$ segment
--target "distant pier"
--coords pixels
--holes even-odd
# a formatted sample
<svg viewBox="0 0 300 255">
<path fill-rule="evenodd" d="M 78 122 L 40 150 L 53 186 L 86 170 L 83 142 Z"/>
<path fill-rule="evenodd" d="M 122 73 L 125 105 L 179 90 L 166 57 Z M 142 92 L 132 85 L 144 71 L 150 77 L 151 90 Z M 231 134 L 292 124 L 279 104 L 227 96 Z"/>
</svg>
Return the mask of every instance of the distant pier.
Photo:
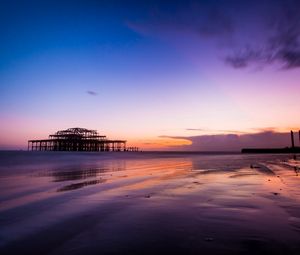
<svg viewBox="0 0 300 255">
<path fill-rule="evenodd" d="M 300 147 L 295 146 L 294 135 L 293 131 L 291 129 L 290 133 L 291 139 L 291 147 L 279 148 L 244 148 L 240 151 L 243 153 L 300 153 Z M 300 143 L 300 130 L 298 131 L 299 137 L 299 145 Z"/>
<path fill-rule="evenodd" d="M 295 153 L 300 153 L 300 147 L 296 147 L 292 148 L 288 147 L 286 148 L 246 148 L 242 149 L 241 153 L 247 153 L 249 154 L 254 153 L 263 154 L 272 153 L 276 154 Z"/>
<path fill-rule="evenodd" d="M 103 135 L 99 135 L 96 130 L 90 130 L 83 128 L 70 128 L 66 130 L 57 131 L 55 134 L 49 135 L 49 139 L 35 140 L 28 140 L 28 150 L 33 151 L 139 151 L 138 147 L 126 147 L 126 140 L 112 140 Z"/>
</svg>

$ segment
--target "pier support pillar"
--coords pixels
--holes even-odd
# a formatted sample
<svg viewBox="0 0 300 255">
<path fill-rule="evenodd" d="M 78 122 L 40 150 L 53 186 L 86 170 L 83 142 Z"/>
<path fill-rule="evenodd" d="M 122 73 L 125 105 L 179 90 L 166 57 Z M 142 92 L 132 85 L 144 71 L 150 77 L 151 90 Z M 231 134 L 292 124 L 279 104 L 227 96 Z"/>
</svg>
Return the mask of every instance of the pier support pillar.
<svg viewBox="0 0 300 255">
<path fill-rule="evenodd" d="M 294 142 L 294 137 L 292 129 L 291 131 L 291 138 L 292 148 L 294 148 L 295 147 Z"/>
</svg>

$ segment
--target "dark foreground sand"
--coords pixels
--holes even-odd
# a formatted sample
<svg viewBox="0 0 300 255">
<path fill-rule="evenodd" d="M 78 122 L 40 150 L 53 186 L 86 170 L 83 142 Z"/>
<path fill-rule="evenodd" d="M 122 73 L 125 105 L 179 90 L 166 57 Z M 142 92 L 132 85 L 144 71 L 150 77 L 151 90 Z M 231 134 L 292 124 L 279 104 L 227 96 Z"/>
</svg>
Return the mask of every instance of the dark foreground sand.
<svg viewBox="0 0 300 255">
<path fill-rule="evenodd" d="M 176 254 L 300 254 L 300 162 L 289 155 L 207 155 L 183 153 L 90 153 L 48 153 L 0 152 L 0 254 Z"/>
</svg>

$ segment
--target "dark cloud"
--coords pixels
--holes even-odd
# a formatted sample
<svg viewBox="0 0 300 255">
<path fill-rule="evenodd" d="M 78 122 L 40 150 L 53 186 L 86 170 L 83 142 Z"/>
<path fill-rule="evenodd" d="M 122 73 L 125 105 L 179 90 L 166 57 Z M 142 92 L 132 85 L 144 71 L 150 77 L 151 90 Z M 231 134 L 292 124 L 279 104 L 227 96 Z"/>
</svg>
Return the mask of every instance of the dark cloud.
<svg viewBox="0 0 300 255">
<path fill-rule="evenodd" d="M 243 148 L 264 148 L 285 147 L 290 146 L 290 133 L 282 133 L 271 131 L 262 132 L 253 134 L 230 134 L 208 135 L 192 136 L 188 137 L 178 136 L 169 136 L 169 138 L 178 139 L 184 139 L 189 140 L 193 143 L 190 145 L 186 145 L 178 147 L 179 150 L 198 151 L 239 151 Z"/>
<path fill-rule="evenodd" d="M 128 21 L 128 26 L 132 29 L 144 35 L 159 33 L 165 35 L 174 31 L 186 33 L 187 32 L 195 34 L 204 39 L 214 39 L 218 46 L 225 46 L 223 58 L 226 64 L 234 68 L 244 68 L 254 64 L 261 66 L 273 64 L 279 64 L 283 69 L 300 68 L 300 0 L 280 0 L 226 1 L 200 1 L 195 0 L 179 1 L 167 1 L 142 1 L 141 5 L 137 2 L 138 9 L 143 11 L 143 17 L 136 20 Z"/>
<path fill-rule="evenodd" d="M 280 1 L 269 2 L 270 6 L 269 13 L 266 13 L 266 19 L 271 23 L 264 32 L 265 32 L 265 40 L 259 42 L 260 47 L 248 45 L 238 49 L 235 49 L 233 53 L 225 57 L 225 62 L 235 68 L 245 68 L 252 64 L 268 65 L 271 64 L 279 64 L 284 69 L 299 68 L 300 66 L 300 1 L 286 0 Z M 254 40 L 253 40 L 255 44 L 259 44 Z"/>
<path fill-rule="evenodd" d="M 271 61 L 269 54 L 265 51 L 260 49 L 255 49 L 248 46 L 243 49 L 240 49 L 232 54 L 226 57 L 225 58 L 225 63 L 228 64 L 234 68 L 243 68 L 247 67 L 251 64 L 256 63 L 267 63 Z"/>
<path fill-rule="evenodd" d="M 89 90 L 87 91 L 86 92 L 86 93 L 92 96 L 97 96 L 98 94 L 98 93 L 94 91 Z"/>
</svg>

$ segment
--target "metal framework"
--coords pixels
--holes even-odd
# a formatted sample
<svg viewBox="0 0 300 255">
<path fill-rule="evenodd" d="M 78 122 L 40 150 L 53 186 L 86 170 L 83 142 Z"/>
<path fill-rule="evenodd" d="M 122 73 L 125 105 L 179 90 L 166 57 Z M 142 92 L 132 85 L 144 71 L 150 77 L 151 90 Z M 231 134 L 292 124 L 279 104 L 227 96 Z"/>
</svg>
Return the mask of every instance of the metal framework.
<svg viewBox="0 0 300 255">
<path fill-rule="evenodd" d="M 49 139 L 37 140 L 28 140 L 28 150 L 37 151 L 138 151 L 138 147 L 132 147 L 126 148 L 126 140 L 111 140 L 106 138 L 106 136 L 101 135 L 100 136 L 96 130 L 90 130 L 83 128 L 70 128 L 66 130 L 57 131 L 55 134 L 49 135 Z"/>
</svg>

